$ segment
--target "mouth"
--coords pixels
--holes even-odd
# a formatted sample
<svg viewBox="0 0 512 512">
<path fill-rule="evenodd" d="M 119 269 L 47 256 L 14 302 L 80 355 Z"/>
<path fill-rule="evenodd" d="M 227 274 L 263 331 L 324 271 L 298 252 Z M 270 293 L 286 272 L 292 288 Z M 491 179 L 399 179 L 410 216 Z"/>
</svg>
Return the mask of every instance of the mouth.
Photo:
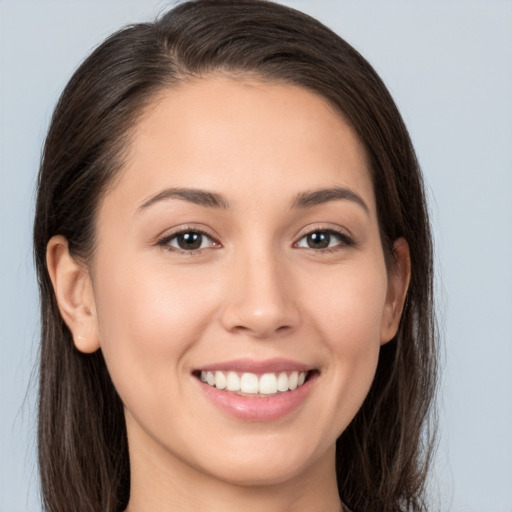
<svg viewBox="0 0 512 512">
<path fill-rule="evenodd" d="M 258 360 L 242 359 L 215 363 L 197 368 L 192 371 L 192 376 L 205 398 L 219 410 L 231 417 L 248 422 L 268 422 L 288 418 L 292 414 L 303 409 L 321 373 L 318 369 L 294 360 L 277 358 L 277 359 Z"/>
<path fill-rule="evenodd" d="M 257 398 L 274 397 L 296 390 L 300 388 L 319 372 L 316 370 L 298 370 L 260 373 L 229 371 L 214 369 L 208 370 L 197 370 L 193 372 L 194 376 L 212 388 L 245 397 Z"/>
</svg>

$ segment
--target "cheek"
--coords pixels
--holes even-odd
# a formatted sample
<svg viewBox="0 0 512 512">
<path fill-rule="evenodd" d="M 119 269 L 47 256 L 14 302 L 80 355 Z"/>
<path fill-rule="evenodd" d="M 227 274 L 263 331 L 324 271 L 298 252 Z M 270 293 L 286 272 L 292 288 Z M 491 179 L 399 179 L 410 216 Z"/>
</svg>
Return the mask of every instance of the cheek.
<svg viewBox="0 0 512 512">
<path fill-rule="evenodd" d="M 321 292 L 317 292 L 311 301 L 310 306 L 315 308 L 316 313 L 311 315 L 316 321 L 317 330 L 324 332 L 325 338 L 333 350 L 341 354 L 360 353 L 374 346 L 380 346 L 380 333 L 383 314 L 386 306 L 387 286 L 387 279 L 385 268 L 377 263 L 370 265 L 353 266 L 342 270 L 337 276 L 327 276 Z"/>
<path fill-rule="evenodd" d="M 323 288 L 329 292 L 319 293 L 310 301 L 310 307 L 316 311 L 309 316 L 315 319 L 315 330 L 322 336 L 326 373 L 330 379 L 330 387 L 333 399 L 332 410 L 339 420 L 335 422 L 338 435 L 346 427 L 362 404 L 373 381 L 379 357 L 381 324 L 387 296 L 387 280 L 385 268 L 382 272 L 380 264 L 363 268 L 359 271 L 357 267 L 342 272 L 338 278 L 331 281 L 330 285 Z"/>
<path fill-rule="evenodd" d="M 96 277 L 97 284 L 95 292 L 101 347 L 116 387 L 124 388 L 127 374 L 141 382 L 154 383 L 162 375 L 176 374 L 176 370 L 182 363 L 183 356 L 199 337 L 211 317 L 213 296 L 206 277 L 196 274 L 194 278 L 179 268 L 170 269 L 159 264 L 143 262 L 137 265 L 117 259 L 115 265 L 104 265 Z"/>
</svg>

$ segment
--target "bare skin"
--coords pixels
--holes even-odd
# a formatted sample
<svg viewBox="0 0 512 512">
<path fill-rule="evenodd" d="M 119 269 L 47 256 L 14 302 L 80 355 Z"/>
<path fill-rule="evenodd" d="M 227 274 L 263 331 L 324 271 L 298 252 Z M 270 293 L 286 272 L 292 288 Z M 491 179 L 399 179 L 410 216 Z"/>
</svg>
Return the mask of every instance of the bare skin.
<svg viewBox="0 0 512 512">
<path fill-rule="evenodd" d="M 48 247 L 48 265 L 62 315 L 72 332 L 78 349 L 86 353 L 101 349 L 117 390 L 125 405 L 131 469 L 131 495 L 127 512 L 299 511 L 338 512 L 341 508 L 335 473 L 335 442 L 360 408 L 374 377 L 380 347 L 395 335 L 410 277 L 408 245 L 402 238 L 395 242 L 395 265 L 387 269 L 380 238 L 374 194 L 364 150 L 350 126 L 323 99 L 298 87 L 213 76 L 161 93 L 136 127 L 124 170 L 102 200 L 97 219 L 97 246 L 93 260 L 86 269 L 71 258 L 64 238 L 54 237 Z M 202 368 L 238 368 L 239 360 L 275 370 L 277 364 L 307 368 L 304 392 L 293 390 L 285 397 L 300 396 L 290 407 L 277 406 L 255 418 L 237 410 L 241 393 L 221 390 L 200 380 Z M 264 401 L 271 402 L 279 393 L 264 395 L 249 395 L 253 414 Z M 217 398 L 223 392 L 229 407 L 220 407 Z"/>
</svg>

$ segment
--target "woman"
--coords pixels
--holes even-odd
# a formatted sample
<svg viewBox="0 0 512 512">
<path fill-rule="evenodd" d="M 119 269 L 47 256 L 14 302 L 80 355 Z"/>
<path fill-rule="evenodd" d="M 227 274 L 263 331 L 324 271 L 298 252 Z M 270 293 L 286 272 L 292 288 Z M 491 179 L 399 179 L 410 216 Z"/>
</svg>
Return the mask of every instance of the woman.
<svg viewBox="0 0 512 512">
<path fill-rule="evenodd" d="M 42 301 L 39 457 L 45 507 L 50 511 L 282 510 L 369 511 L 425 510 L 424 488 L 432 444 L 425 427 L 435 382 L 435 347 L 432 305 L 432 246 L 420 172 L 405 126 L 387 90 L 368 63 L 353 48 L 315 20 L 289 8 L 266 2 L 213 0 L 183 3 L 152 24 L 133 25 L 111 36 L 80 66 L 64 91 L 51 122 L 40 172 L 34 238 Z"/>
</svg>

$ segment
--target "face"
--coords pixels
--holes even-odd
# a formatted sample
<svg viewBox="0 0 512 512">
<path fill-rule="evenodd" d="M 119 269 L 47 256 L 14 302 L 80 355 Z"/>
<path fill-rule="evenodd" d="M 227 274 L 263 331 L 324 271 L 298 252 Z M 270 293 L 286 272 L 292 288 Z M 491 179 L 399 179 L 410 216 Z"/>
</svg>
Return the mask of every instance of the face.
<svg viewBox="0 0 512 512">
<path fill-rule="evenodd" d="M 97 218 L 97 247 L 90 269 L 93 299 L 89 338 L 98 341 L 115 386 L 125 406 L 131 461 L 135 466 L 148 459 L 157 467 L 179 467 L 228 482 L 248 484 L 276 483 L 296 478 L 320 467 L 333 469 L 335 441 L 359 410 L 374 377 L 380 346 L 395 334 L 401 293 L 388 273 L 380 240 L 374 195 L 364 149 L 348 124 L 324 99 L 295 86 L 235 80 L 213 76 L 161 93 L 136 127 L 124 169 L 102 201 Z"/>
</svg>

